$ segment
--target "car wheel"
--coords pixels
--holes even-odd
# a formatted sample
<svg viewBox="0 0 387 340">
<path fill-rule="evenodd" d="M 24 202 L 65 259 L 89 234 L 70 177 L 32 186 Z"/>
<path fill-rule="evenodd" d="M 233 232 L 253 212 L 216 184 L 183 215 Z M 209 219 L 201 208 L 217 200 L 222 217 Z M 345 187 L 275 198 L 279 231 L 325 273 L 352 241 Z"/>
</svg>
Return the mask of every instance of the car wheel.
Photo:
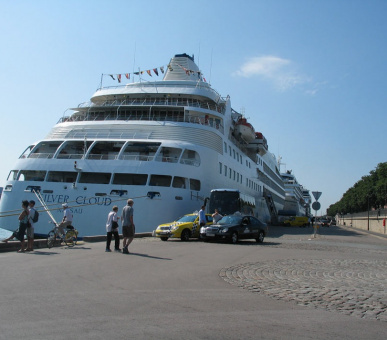
<svg viewBox="0 0 387 340">
<path fill-rule="evenodd" d="M 263 243 L 264 239 L 264 232 L 262 231 L 260 231 L 258 235 L 258 238 L 256 238 L 256 242 L 261 243 Z"/>
<path fill-rule="evenodd" d="M 235 232 L 234 232 L 231 237 L 231 241 L 234 245 L 235 244 L 238 242 L 238 234 Z"/>
<path fill-rule="evenodd" d="M 163 241 L 167 241 L 169 239 L 166 237 L 161 237 L 160 239 Z"/>
<path fill-rule="evenodd" d="M 188 229 L 184 229 L 181 234 L 181 240 L 187 242 L 185 241 L 189 241 L 190 237 L 190 231 Z"/>
</svg>

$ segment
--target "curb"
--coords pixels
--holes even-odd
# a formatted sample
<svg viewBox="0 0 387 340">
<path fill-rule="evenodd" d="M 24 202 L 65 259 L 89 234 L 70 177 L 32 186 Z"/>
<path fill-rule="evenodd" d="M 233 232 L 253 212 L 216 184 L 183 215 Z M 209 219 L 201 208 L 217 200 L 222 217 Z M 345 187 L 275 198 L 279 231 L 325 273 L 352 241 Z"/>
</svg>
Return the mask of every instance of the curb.
<svg viewBox="0 0 387 340">
<path fill-rule="evenodd" d="M 9 241 L 6 243 L 0 242 L 0 253 L 3 252 L 14 252 L 20 249 L 20 241 Z M 82 239 L 85 242 L 91 243 L 98 242 L 105 242 L 107 237 L 106 235 L 98 235 L 94 236 L 85 236 L 78 239 Z M 34 249 L 37 248 L 35 249 L 47 248 L 47 240 L 45 239 L 35 239 L 34 242 Z M 141 233 L 135 234 L 135 238 L 152 237 L 152 232 L 147 232 L 149 233 Z M 120 235 L 120 239 L 123 239 L 122 235 Z"/>
</svg>

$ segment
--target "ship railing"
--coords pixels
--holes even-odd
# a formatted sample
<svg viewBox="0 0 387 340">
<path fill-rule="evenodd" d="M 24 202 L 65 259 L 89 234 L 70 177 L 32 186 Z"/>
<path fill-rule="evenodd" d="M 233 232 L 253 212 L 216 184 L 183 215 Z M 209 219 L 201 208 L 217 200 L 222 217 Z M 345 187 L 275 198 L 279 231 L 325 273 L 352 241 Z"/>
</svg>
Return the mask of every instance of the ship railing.
<svg viewBox="0 0 387 340">
<path fill-rule="evenodd" d="M 55 153 L 33 153 L 29 154 L 28 158 L 37 158 L 48 159 L 53 158 L 54 154 Z"/>
<path fill-rule="evenodd" d="M 200 162 L 196 160 L 190 159 L 188 159 L 182 158 L 180 161 L 181 164 L 184 164 L 198 167 L 200 166 Z"/>
<path fill-rule="evenodd" d="M 118 154 L 89 154 L 87 157 L 87 159 L 94 160 L 114 160 L 118 159 Z"/>
<path fill-rule="evenodd" d="M 56 157 L 59 159 L 82 159 L 84 155 L 82 154 L 60 154 Z"/>
<path fill-rule="evenodd" d="M 201 101 L 196 99 L 184 98 L 170 98 L 157 98 L 153 99 L 145 98 L 137 98 L 118 100 L 108 100 L 101 102 L 85 102 L 78 105 L 78 108 L 108 107 L 117 106 L 176 106 L 196 107 L 206 109 L 213 111 L 217 111 L 219 113 L 224 114 L 225 107 L 209 101 Z"/>
<path fill-rule="evenodd" d="M 120 113 L 116 114 L 94 114 L 90 113 L 83 116 L 79 115 L 68 117 L 62 117 L 58 123 L 68 122 L 75 121 L 113 121 L 120 120 L 129 121 L 133 120 L 148 121 L 163 121 L 182 122 L 205 125 L 209 126 L 220 131 L 223 135 L 224 129 L 223 125 L 219 123 L 216 119 L 212 118 L 208 118 L 207 115 L 200 116 L 196 115 L 189 115 L 181 113 L 171 114 L 161 114 L 151 112 L 148 114 L 143 113 L 139 114 L 135 113 L 125 114 Z"/>
<path fill-rule="evenodd" d="M 122 160 L 126 160 L 141 161 L 152 161 L 154 158 L 154 156 L 140 155 L 123 155 L 119 158 Z"/>
<path fill-rule="evenodd" d="M 175 157 L 167 157 L 160 155 L 156 157 L 155 160 L 160 162 L 177 163 L 178 161 L 179 160 Z"/>
</svg>

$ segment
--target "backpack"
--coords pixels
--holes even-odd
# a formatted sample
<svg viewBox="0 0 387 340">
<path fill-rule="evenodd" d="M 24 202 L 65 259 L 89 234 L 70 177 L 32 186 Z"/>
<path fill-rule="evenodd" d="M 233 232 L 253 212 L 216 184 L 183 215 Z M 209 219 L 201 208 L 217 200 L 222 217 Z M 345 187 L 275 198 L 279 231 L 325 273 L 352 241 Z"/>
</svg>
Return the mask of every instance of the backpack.
<svg viewBox="0 0 387 340">
<path fill-rule="evenodd" d="M 33 218 L 32 219 L 33 224 L 34 223 L 38 222 L 39 216 L 39 212 L 35 210 L 35 214 Z"/>
</svg>

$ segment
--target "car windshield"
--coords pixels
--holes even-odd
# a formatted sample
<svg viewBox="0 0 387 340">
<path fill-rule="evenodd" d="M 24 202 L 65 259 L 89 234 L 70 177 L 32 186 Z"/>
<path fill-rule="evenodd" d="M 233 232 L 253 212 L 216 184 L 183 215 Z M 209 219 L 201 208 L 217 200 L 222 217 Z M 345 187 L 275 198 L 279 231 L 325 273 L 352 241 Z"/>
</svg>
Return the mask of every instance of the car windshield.
<svg viewBox="0 0 387 340">
<path fill-rule="evenodd" d="M 185 222 L 183 223 L 190 222 L 194 222 L 197 217 L 196 215 L 186 215 L 177 220 L 177 222 Z"/>
<path fill-rule="evenodd" d="M 219 220 L 217 224 L 221 225 L 230 224 L 240 224 L 242 220 L 242 216 L 228 215 L 230 216 L 225 216 L 220 220 Z"/>
</svg>

